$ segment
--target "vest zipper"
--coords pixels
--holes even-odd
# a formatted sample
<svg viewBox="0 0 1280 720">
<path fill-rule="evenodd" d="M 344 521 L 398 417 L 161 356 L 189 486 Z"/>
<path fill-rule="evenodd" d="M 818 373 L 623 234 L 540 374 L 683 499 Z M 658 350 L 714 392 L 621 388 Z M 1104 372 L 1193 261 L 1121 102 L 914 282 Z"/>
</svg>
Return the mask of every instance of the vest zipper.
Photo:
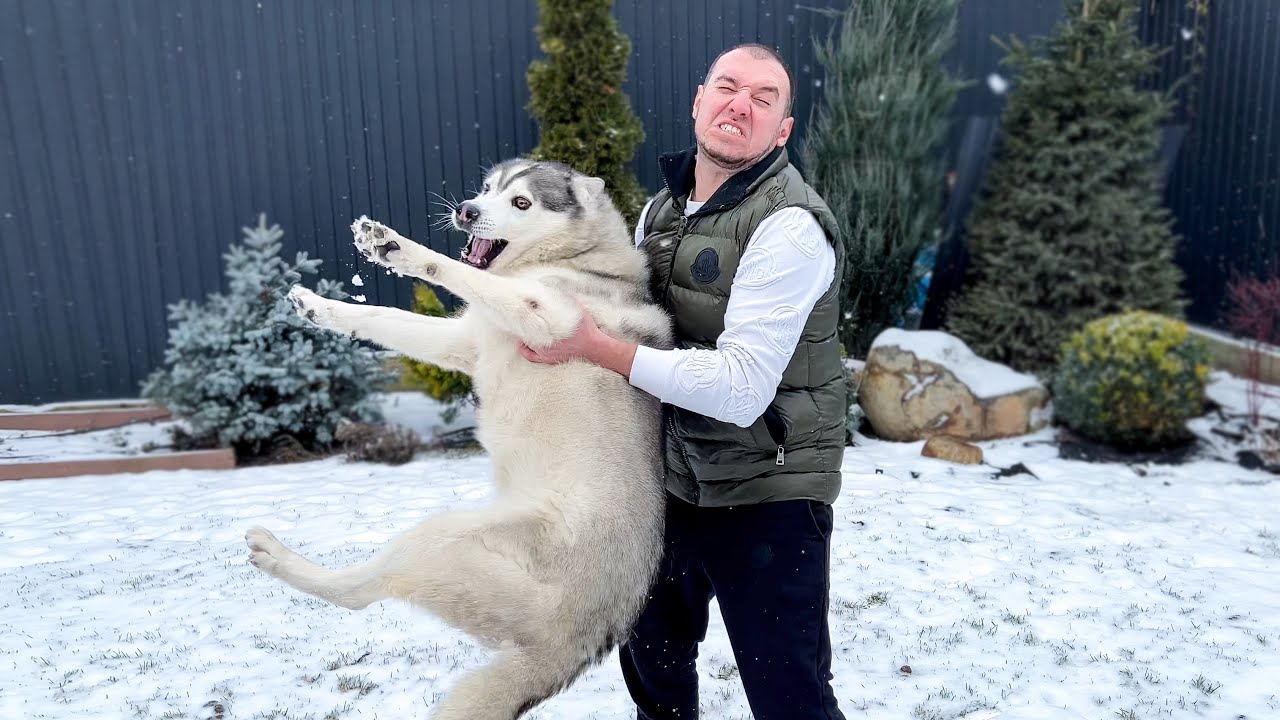
<svg viewBox="0 0 1280 720">
<path fill-rule="evenodd" d="M 778 448 L 776 460 L 776 465 L 781 466 L 785 464 L 785 447 L 779 444 Z"/>
<path fill-rule="evenodd" d="M 674 245 L 666 277 L 666 281 L 663 290 L 662 298 L 666 297 L 672 281 L 674 273 L 674 266 L 680 244 L 688 228 L 688 217 L 682 212 L 679 219 L 679 226 L 674 241 Z"/>
<path fill-rule="evenodd" d="M 691 477 L 696 484 L 697 480 L 694 472 L 691 461 L 687 452 L 687 448 L 683 440 L 678 436 L 674 422 L 673 416 L 669 414 L 667 419 L 668 421 L 668 435 L 677 445 L 689 471 Z"/>
</svg>

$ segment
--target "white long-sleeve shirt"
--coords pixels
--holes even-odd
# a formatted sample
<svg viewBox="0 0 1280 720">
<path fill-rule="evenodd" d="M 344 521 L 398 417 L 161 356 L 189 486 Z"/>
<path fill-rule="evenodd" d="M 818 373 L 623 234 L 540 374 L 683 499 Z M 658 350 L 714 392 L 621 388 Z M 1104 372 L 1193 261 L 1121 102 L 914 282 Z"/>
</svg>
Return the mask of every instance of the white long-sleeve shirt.
<svg viewBox="0 0 1280 720">
<path fill-rule="evenodd" d="M 663 350 L 638 346 L 629 378 L 631 384 L 672 405 L 748 428 L 772 402 L 783 373 L 796 348 L 801 331 L 818 299 L 826 292 L 834 279 L 835 253 L 814 216 L 802 208 L 783 208 L 761 222 L 749 240 L 734 278 L 724 318 L 724 332 L 718 337 L 715 350 L 685 349 Z M 651 208 L 647 204 L 634 234 L 637 247 L 643 243 L 643 219 Z M 702 207 L 703 203 L 687 202 L 685 212 L 688 216 Z"/>
</svg>

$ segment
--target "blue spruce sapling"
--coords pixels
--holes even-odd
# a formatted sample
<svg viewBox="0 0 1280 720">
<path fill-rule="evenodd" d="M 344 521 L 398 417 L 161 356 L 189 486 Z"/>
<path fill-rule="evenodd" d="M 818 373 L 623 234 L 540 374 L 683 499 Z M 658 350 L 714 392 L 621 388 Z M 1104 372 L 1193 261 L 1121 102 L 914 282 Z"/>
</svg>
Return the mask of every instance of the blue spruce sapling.
<svg viewBox="0 0 1280 720">
<path fill-rule="evenodd" d="M 142 395 L 163 404 L 190 426 L 184 445 L 197 447 L 232 446 L 240 457 L 259 456 L 279 441 L 291 438 L 307 450 L 323 450 L 331 444 L 336 430 L 344 420 L 367 422 L 381 420 L 375 391 L 392 378 L 372 351 L 349 338 L 315 328 L 299 319 L 285 294 L 306 275 L 316 274 L 321 261 L 299 252 L 291 264 L 280 257 L 282 230 L 278 225 L 267 226 L 264 214 L 255 228 L 245 227 L 243 243 L 232 245 L 224 256 L 230 292 L 210 294 L 202 305 L 184 299 L 168 308 L 172 323 L 164 364 L 143 384 Z M 340 282 L 319 279 L 315 289 L 318 295 L 336 299 L 347 298 Z"/>
</svg>

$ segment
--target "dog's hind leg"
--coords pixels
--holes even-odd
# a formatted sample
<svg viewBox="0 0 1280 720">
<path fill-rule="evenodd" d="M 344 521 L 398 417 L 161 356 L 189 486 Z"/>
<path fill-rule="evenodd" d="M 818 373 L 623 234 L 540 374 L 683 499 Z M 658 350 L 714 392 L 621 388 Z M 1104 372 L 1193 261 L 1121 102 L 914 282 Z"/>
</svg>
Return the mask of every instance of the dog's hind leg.
<svg viewBox="0 0 1280 720">
<path fill-rule="evenodd" d="M 366 563 L 342 569 L 330 569 L 316 564 L 284 546 L 273 534 L 262 528 L 252 528 L 246 534 L 246 541 L 250 549 L 250 563 L 295 588 L 337 605 L 351 609 L 362 609 L 372 603 L 391 597 L 385 586 L 380 582 L 377 565 Z"/>
<path fill-rule="evenodd" d="M 370 562 L 377 563 L 381 582 L 391 596 L 421 607 L 452 625 L 489 644 L 542 645 L 555 631 L 553 620 L 563 600 L 563 579 L 550 555 L 563 555 L 563 539 L 556 527 L 531 510 L 507 511 L 488 508 L 481 510 L 448 512 L 430 516 L 414 527 L 392 539 Z"/>
<path fill-rule="evenodd" d="M 496 643 L 535 644 L 544 642 L 560 599 L 557 582 L 546 578 L 539 580 L 529 573 L 532 566 L 546 564 L 534 555 L 557 547 L 558 539 L 535 514 L 528 512 L 503 513 L 488 510 L 446 512 L 432 516 L 393 539 L 366 562 L 338 570 L 319 566 L 287 548 L 265 529 L 253 528 L 246 535 L 251 563 L 295 588 L 347 608 L 359 609 L 390 596 L 415 604 L 474 636 Z"/>
<path fill-rule="evenodd" d="M 456 682 L 441 701 L 432 709 L 431 720 L 515 720 L 532 708 L 560 691 L 587 667 L 587 658 L 568 656 L 550 649 L 518 647 L 502 649 L 490 663 L 469 673 Z"/>
</svg>

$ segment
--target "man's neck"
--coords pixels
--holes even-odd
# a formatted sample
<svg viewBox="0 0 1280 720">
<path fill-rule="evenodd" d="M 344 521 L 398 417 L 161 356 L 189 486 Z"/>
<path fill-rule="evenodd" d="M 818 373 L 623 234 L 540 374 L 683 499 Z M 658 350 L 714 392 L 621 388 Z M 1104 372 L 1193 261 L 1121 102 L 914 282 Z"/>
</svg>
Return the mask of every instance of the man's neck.
<svg viewBox="0 0 1280 720">
<path fill-rule="evenodd" d="M 710 199 L 723 184 L 737 172 L 726 170 L 699 155 L 695 161 L 694 174 L 694 186 L 691 192 L 689 199 L 696 202 L 704 202 Z"/>
</svg>

